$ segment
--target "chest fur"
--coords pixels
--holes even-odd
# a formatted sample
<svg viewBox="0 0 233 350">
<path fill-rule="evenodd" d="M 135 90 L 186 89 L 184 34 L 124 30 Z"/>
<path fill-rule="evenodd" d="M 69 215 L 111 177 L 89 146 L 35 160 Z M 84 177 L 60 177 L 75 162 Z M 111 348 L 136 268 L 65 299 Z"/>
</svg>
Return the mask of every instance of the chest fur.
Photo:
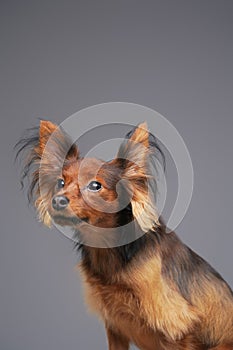
<svg viewBox="0 0 233 350">
<path fill-rule="evenodd" d="M 107 324 L 121 332 L 130 339 L 134 338 L 136 334 L 156 334 L 161 333 L 171 340 L 181 339 L 192 328 L 194 323 L 198 320 L 197 314 L 191 305 L 186 302 L 178 292 L 170 288 L 168 284 L 162 279 L 159 267 L 159 261 L 152 261 L 137 269 L 129 270 L 122 275 L 113 283 L 109 284 L 103 283 L 100 279 L 92 277 L 87 273 L 83 271 L 84 291 L 85 298 L 90 310 L 95 313 Z"/>
</svg>

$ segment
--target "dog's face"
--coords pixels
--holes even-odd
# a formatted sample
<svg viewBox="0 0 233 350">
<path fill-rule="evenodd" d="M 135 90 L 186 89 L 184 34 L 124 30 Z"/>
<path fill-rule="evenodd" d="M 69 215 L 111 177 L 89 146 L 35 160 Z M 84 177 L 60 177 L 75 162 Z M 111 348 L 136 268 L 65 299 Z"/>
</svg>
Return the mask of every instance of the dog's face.
<svg viewBox="0 0 233 350">
<path fill-rule="evenodd" d="M 91 158 L 79 158 L 77 159 L 70 159 L 63 167 L 61 175 L 57 179 L 52 195 L 48 200 L 48 212 L 52 219 L 59 225 L 79 225 L 86 222 L 93 226 L 100 227 L 111 228 L 117 226 L 118 214 L 120 210 L 125 208 L 120 208 L 120 200 L 119 196 L 124 196 L 120 193 L 119 186 L 122 171 L 117 161 L 109 162 L 104 162 L 100 160 Z"/>
<path fill-rule="evenodd" d="M 158 225 L 158 218 L 154 204 L 148 192 L 148 183 L 153 176 L 148 166 L 150 155 L 157 151 L 156 147 L 151 146 L 148 131 L 145 124 L 141 124 L 130 133 L 121 146 L 114 160 L 107 162 L 97 159 L 80 157 L 78 147 L 71 143 L 64 131 L 49 121 L 41 121 L 38 138 L 34 144 L 25 167 L 26 175 L 31 165 L 37 167 L 32 174 L 31 187 L 35 197 L 35 205 L 38 211 L 40 218 L 49 227 L 52 221 L 63 226 L 73 226 L 79 229 L 87 223 L 95 227 L 112 228 L 117 227 L 130 221 L 136 219 L 142 231 L 146 232 Z"/>
</svg>

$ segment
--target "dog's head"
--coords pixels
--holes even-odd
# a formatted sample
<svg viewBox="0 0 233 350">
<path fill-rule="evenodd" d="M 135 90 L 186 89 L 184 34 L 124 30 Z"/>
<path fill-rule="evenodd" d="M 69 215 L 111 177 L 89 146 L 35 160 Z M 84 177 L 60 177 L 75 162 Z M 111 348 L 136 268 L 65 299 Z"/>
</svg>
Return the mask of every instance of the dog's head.
<svg viewBox="0 0 233 350">
<path fill-rule="evenodd" d="M 93 158 L 81 158 L 77 145 L 72 143 L 70 139 L 62 129 L 49 121 L 40 121 L 40 127 L 36 129 L 36 135 L 22 140 L 18 143 L 19 151 L 28 150 L 25 159 L 22 181 L 29 177 L 29 199 L 33 201 L 38 212 L 41 221 L 46 225 L 50 226 L 52 221 L 63 226 L 73 226 L 79 228 L 85 223 L 96 227 L 111 228 L 121 226 L 135 219 L 143 232 L 155 229 L 159 224 L 159 220 L 155 205 L 156 178 L 155 167 L 155 157 L 161 152 L 153 136 L 148 131 L 145 123 L 141 124 L 132 130 L 126 137 L 114 159 L 108 162 Z"/>
</svg>

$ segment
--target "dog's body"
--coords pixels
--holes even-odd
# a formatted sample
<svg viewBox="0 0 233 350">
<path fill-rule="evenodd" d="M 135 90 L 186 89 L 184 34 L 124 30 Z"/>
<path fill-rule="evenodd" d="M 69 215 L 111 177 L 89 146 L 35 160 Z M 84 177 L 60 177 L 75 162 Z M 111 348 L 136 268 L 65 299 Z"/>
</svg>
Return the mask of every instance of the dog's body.
<svg viewBox="0 0 233 350">
<path fill-rule="evenodd" d="M 31 166 L 35 166 L 31 181 L 30 192 L 35 195 L 35 204 L 39 212 L 40 218 L 48 226 L 52 220 L 62 226 L 70 225 L 76 229 L 83 244 L 79 244 L 82 256 L 79 266 L 84 282 L 86 300 L 89 306 L 104 322 L 108 338 L 109 350 L 127 350 L 130 343 L 135 343 L 140 350 L 233 350 L 233 295 L 229 286 L 211 266 L 182 243 L 174 233 L 167 234 L 165 226 L 159 218 L 154 204 L 155 200 L 148 194 L 148 185 L 154 185 L 148 163 L 153 162 L 153 154 L 159 151 L 155 142 L 148 132 L 144 124 L 136 128 L 128 137 L 121 147 L 116 158 L 110 162 L 81 158 L 76 146 L 69 143 L 65 134 L 52 123 L 42 121 L 38 135 L 33 138 L 22 141 L 20 151 L 27 146 L 31 147 L 25 168 L 24 177 L 28 175 Z M 109 231 L 113 228 L 126 227 L 135 221 L 136 225 L 130 226 L 129 231 L 135 228 L 145 233 L 135 240 L 122 246 L 116 246 L 113 236 L 105 247 L 106 237 L 102 237 L 102 229 Z M 129 197 L 130 203 L 125 207 L 120 207 L 121 197 Z M 117 192 L 116 187 L 120 180 L 125 181 Z M 46 143 L 52 134 L 55 135 L 51 142 Z M 93 243 L 88 246 L 87 241 Z"/>
<path fill-rule="evenodd" d="M 233 343 L 233 308 L 232 293 L 226 284 L 216 272 L 203 260 L 188 248 L 182 244 L 174 233 L 166 234 L 161 227 L 156 234 L 150 233 L 139 239 L 137 252 L 135 247 L 134 257 L 127 264 L 121 257 L 124 253 L 115 248 L 110 250 L 84 247 L 84 257 L 80 265 L 84 280 L 86 300 L 92 310 L 102 318 L 106 326 L 111 350 L 128 350 L 128 343 L 132 341 L 141 349 L 146 350 L 167 349 L 171 350 L 186 349 L 208 349 L 219 344 L 216 349 L 232 349 Z"/>
</svg>

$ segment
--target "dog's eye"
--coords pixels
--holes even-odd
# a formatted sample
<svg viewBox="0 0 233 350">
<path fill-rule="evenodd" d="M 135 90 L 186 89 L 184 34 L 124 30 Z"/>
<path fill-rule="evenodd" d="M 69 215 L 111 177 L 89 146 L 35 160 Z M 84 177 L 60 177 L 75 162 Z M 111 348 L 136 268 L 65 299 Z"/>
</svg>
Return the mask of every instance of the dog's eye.
<svg viewBox="0 0 233 350">
<path fill-rule="evenodd" d="M 60 189 L 64 187 L 65 185 L 65 184 L 64 180 L 60 178 L 60 179 L 57 180 L 57 187 Z"/>
<path fill-rule="evenodd" d="M 101 190 L 102 186 L 100 182 L 96 181 L 91 181 L 88 185 L 87 187 L 89 191 L 96 192 L 100 190 Z"/>
</svg>

